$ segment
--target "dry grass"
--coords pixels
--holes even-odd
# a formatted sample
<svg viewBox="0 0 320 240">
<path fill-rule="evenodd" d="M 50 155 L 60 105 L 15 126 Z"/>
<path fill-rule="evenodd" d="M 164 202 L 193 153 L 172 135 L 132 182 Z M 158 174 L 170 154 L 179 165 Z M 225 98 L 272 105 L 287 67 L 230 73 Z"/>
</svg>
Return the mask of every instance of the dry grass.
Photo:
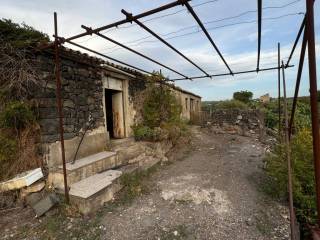
<svg viewBox="0 0 320 240">
<path fill-rule="evenodd" d="M 34 63 L 31 59 L 27 57 L 28 52 L 27 54 L 26 50 L 17 49 L 13 47 L 9 44 L 1 44 L 0 49 L 0 84 L 1 90 L 3 97 L 12 98 L 21 100 L 23 99 L 27 99 L 34 88 L 39 84 L 37 71 Z"/>
<path fill-rule="evenodd" d="M 42 166 L 42 159 L 37 148 L 38 148 L 39 138 L 40 134 L 39 130 L 41 130 L 37 124 L 34 124 L 21 131 L 20 136 L 17 136 L 13 134 L 11 136 L 17 137 L 18 147 L 16 157 L 9 160 L 1 163 L 0 170 L 0 180 L 8 179 L 22 172 L 36 168 Z"/>
</svg>

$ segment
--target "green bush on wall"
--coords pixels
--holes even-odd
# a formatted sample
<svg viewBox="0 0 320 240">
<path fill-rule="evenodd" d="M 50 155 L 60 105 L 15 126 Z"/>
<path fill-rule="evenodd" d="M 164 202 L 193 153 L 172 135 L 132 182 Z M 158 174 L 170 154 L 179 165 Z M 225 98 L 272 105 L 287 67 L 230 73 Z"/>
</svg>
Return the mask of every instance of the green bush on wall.
<svg viewBox="0 0 320 240">
<path fill-rule="evenodd" d="M 149 85 L 145 93 L 142 112 L 143 118 L 142 123 L 137 125 L 132 126 L 135 138 L 137 140 L 157 141 L 167 139 L 171 139 L 173 142 L 177 140 L 183 131 L 184 131 L 185 125 L 181 119 L 182 106 L 179 103 L 171 87 L 164 83 L 161 84 L 158 82 L 163 81 L 163 76 L 159 74 L 151 77 Z"/>
<path fill-rule="evenodd" d="M 158 127 L 163 123 L 170 122 L 176 122 L 180 121 L 180 116 L 182 108 L 180 104 L 178 103 L 176 98 L 169 87 L 165 85 L 161 86 L 156 86 L 158 85 L 154 84 L 150 84 L 146 98 L 144 102 L 143 109 L 144 125 L 151 127 L 151 128 Z"/>
</svg>

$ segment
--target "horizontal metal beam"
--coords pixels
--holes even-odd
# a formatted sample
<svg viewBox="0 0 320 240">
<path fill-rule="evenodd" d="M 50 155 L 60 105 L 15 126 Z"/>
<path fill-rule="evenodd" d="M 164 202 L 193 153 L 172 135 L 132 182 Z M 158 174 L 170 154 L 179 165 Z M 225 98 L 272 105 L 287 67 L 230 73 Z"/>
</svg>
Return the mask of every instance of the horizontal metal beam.
<svg viewBox="0 0 320 240">
<path fill-rule="evenodd" d="M 191 14 L 194 18 L 203 31 L 210 42 L 211 44 L 214 48 L 226 66 L 230 72 L 231 76 L 232 75 L 232 71 L 224 58 L 220 51 L 216 45 L 208 32 L 198 16 L 197 15 L 191 6 L 188 2 L 188 1 L 183 0 L 183 1 L 181 0 Z"/>
<path fill-rule="evenodd" d="M 156 13 L 181 5 L 180 1 L 175 1 L 164 5 L 145 12 L 138 14 L 135 17 L 134 15 L 134 19 L 138 19 L 149 16 Z M 93 28 L 93 32 L 98 32 L 102 31 L 128 23 L 129 22 L 131 22 L 126 18 L 127 19 L 120 20 L 110 24 L 94 29 Z M 74 40 L 88 35 L 89 35 L 88 32 L 84 32 L 64 39 L 68 41 Z M 50 48 L 54 46 L 54 42 L 40 48 L 43 49 Z M 192 1 L 190 0 L 184 0 L 187 1 Z"/>
<path fill-rule="evenodd" d="M 106 36 L 102 34 L 97 32 L 93 32 L 92 28 L 87 27 L 83 25 L 82 24 L 82 28 L 86 29 L 88 33 L 93 33 L 102 38 L 119 46 L 142 57 L 165 68 L 177 74 L 186 78 L 188 78 L 187 76 L 177 71 L 172 68 L 165 65 L 143 54 L 129 47 L 128 47 L 121 43 Z"/>
<path fill-rule="evenodd" d="M 292 49 L 286 64 L 284 65 L 288 66 L 292 57 L 296 47 L 301 35 L 304 28 L 305 28 L 306 16 L 305 16 L 303 20 L 298 33 L 296 38 Z"/>
<path fill-rule="evenodd" d="M 59 37 L 60 40 L 64 40 L 63 41 L 80 48 L 93 53 L 108 59 L 123 65 L 137 70 L 148 74 L 153 75 L 153 73 L 134 66 L 121 61 L 106 55 L 98 52 L 89 48 L 86 47 L 78 44 L 66 39 L 61 39 L 63 38 Z"/>
<path fill-rule="evenodd" d="M 161 37 L 146 26 L 135 17 L 137 16 L 132 16 L 132 14 L 127 12 L 123 9 L 121 11 L 127 18 L 130 22 L 134 21 L 137 24 L 142 28 L 148 32 L 171 49 L 181 56 L 197 68 L 202 72 L 208 76 L 209 76 L 209 74 L 196 64 L 182 53 Z"/>
<path fill-rule="evenodd" d="M 233 74 L 229 73 L 215 74 L 209 75 L 210 78 L 213 77 L 227 76 L 231 75 L 235 75 L 249 73 L 253 73 L 257 71 L 255 70 L 247 70 L 245 71 L 233 72 Z M 187 80 L 186 78 L 170 79 L 172 81 L 189 80 L 199 79 L 204 78 L 208 78 L 208 76 L 202 75 L 204 76 L 189 77 Z M 263 68 L 258 71 L 267 71 L 279 69 L 279 67 L 271 67 L 269 68 Z M 290 65 L 284 68 L 289 68 L 294 67 L 294 65 Z"/>
</svg>

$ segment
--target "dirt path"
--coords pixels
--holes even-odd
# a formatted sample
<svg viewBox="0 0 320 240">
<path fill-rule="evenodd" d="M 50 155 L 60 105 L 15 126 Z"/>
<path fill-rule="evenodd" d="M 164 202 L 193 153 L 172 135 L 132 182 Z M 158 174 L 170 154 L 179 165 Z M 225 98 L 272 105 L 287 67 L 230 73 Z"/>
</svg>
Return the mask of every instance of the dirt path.
<svg viewBox="0 0 320 240">
<path fill-rule="evenodd" d="M 263 163 L 264 147 L 254 138 L 223 134 L 219 135 L 210 134 L 206 129 L 193 128 L 193 134 L 192 147 L 186 146 L 176 152 L 171 153 L 170 159 L 176 161 L 153 174 L 148 184 L 152 188 L 151 192 L 138 198 L 131 204 L 118 207 L 105 213 L 101 220 L 100 224 L 104 226 L 104 234 L 103 239 L 113 239 L 117 240 L 134 239 L 232 239 L 288 239 L 288 221 L 286 208 L 266 197 L 259 189 L 259 184 L 263 175 Z"/>
</svg>

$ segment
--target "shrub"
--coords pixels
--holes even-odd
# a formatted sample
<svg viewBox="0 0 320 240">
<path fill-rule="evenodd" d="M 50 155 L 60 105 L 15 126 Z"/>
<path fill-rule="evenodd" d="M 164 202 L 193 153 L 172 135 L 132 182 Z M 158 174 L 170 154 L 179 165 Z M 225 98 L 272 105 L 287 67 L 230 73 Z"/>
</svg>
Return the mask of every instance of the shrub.
<svg viewBox="0 0 320 240">
<path fill-rule="evenodd" d="M 26 103 L 17 101 L 12 101 L 5 105 L 4 109 L 3 110 L 0 115 L 0 126 L 4 128 L 13 128 L 17 130 L 20 130 L 24 128 L 35 120 L 34 114 L 30 108 Z"/>
<path fill-rule="evenodd" d="M 180 122 L 180 116 L 182 109 L 175 96 L 171 90 L 169 86 L 165 85 L 160 86 L 154 83 L 151 83 L 147 92 L 146 99 L 145 97 L 143 109 L 144 124 L 152 128 L 160 126 L 162 122 Z"/>
<path fill-rule="evenodd" d="M 177 124 L 167 123 L 163 124 L 162 127 L 167 134 L 166 133 L 167 139 L 169 139 L 174 145 L 186 130 L 186 126 L 181 122 L 181 124 Z"/>
<path fill-rule="evenodd" d="M 25 24 L 24 23 L 20 25 L 11 21 L 12 20 L 6 19 L 0 19 L 0 31 L 1 41 L 9 43 L 13 46 L 16 47 L 26 47 L 30 45 L 32 45 L 39 42 L 47 42 L 49 41 L 49 37 L 45 34 L 36 30 L 30 26 L 29 26 Z"/>
<path fill-rule="evenodd" d="M 217 109 L 246 109 L 249 107 L 246 104 L 240 101 L 236 100 L 227 100 L 225 101 L 221 101 L 216 104 L 215 104 L 214 108 Z"/>
<path fill-rule="evenodd" d="M 291 153 L 293 178 L 293 192 L 294 204 L 299 222 L 312 224 L 316 222 L 316 206 L 315 183 L 313 159 L 311 130 L 307 129 L 303 129 L 293 136 L 291 143 Z M 287 198 L 288 189 L 287 188 L 288 179 L 287 172 L 287 164 L 285 151 L 285 147 L 283 144 L 279 144 L 267 158 L 267 172 L 271 178 L 271 186 L 268 188 L 272 189 L 274 195 L 280 198 Z"/>
<path fill-rule="evenodd" d="M 253 93 L 249 91 L 238 91 L 240 92 L 235 92 L 233 95 L 234 100 L 237 100 L 245 103 L 249 103 L 253 96 Z"/>
<path fill-rule="evenodd" d="M 136 126 L 132 126 L 133 131 L 135 139 L 135 140 L 139 141 L 144 140 L 153 140 L 154 136 L 153 128 L 152 130 L 150 127 L 142 125 L 134 125 Z"/>
<path fill-rule="evenodd" d="M 16 139 L 8 137 L 6 134 L 0 133 L 0 164 L 2 164 L 5 162 L 7 162 L 15 158 L 16 156 L 17 151 L 18 147 L 18 144 Z"/>
</svg>

